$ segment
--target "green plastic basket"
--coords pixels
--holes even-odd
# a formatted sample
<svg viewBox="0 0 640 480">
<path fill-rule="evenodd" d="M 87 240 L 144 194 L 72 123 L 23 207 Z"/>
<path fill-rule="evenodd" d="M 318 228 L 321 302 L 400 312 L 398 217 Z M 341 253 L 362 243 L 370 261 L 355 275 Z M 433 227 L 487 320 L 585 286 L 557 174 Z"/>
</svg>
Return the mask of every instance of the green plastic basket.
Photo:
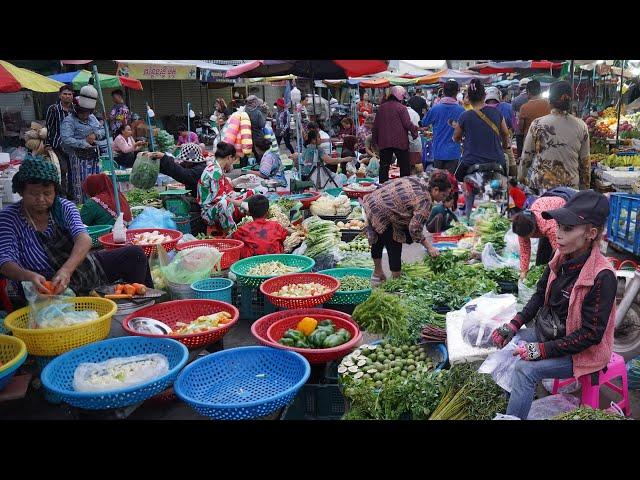
<svg viewBox="0 0 640 480">
<path fill-rule="evenodd" d="M 326 193 L 335 197 L 339 196 L 342 192 L 342 188 L 328 188 L 330 189 L 325 189 L 325 193 Z"/>
<path fill-rule="evenodd" d="M 175 215 L 175 213 L 173 218 L 176 224 L 176 229 L 184 234 L 191 234 L 191 219 L 189 215 Z"/>
<path fill-rule="evenodd" d="M 190 211 L 191 207 L 190 203 L 182 198 L 163 198 L 164 208 L 172 213 L 176 216 L 188 216 Z"/>
<path fill-rule="evenodd" d="M 371 294 L 371 288 L 362 290 L 342 292 L 338 290 L 326 305 L 357 305 L 367 300 Z M 335 269 L 330 269 L 317 272 L 339 279 L 346 276 L 352 275 L 368 279 L 370 279 L 373 273 L 373 269 L 359 268 L 337 268 Z"/>
<path fill-rule="evenodd" d="M 92 242 L 92 248 L 101 248 L 101 245 L 98 239 L 99 237 L 108 233 L 112 231 L 113 225 L 95 225 L 87 227 L 88 234 L 90 235 Z"/>
<path fill-rule="evenodd" d="M 269 262 L 278 261 L 288 266 L 299 268 L 299 272 L 310 272 L 315 265 L 315 261 L 308 257 L 300 255 L 284 254 L 273 254 L 269 255 L 260 255 L 247 258 L 237 261 L 231 266 L 230 270 L 236 277 L 239 285 L 257 288 L 266 280 L 275 276 L 252 276 L 247 273 L 250 269 L 262 263 Z"/>
<path fill-rule="evenodd" d="M 246 174 L 260 170 L 259 169 L 259 165 L 255 165 L 253 166 L 249 166 L 243 167 L 240 169 L 243 174 Z"/>
</svg>

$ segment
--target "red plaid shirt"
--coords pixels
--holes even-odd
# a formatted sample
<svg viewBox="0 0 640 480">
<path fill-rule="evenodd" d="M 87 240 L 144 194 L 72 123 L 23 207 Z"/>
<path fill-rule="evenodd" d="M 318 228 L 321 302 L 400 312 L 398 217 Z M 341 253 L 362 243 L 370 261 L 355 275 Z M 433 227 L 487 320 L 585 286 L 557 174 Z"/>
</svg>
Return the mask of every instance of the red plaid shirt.
<svg viewBox="0 0 640 480">
<path fill-rule="evenodd" d="M 264 219 L 258 219 L 242 226 L 232 234 L 231 238 L 244 242 L 245 246 L 241 257 L 245 258 L 256 255 L 284 253 L 284 248 L 283 243 L 288 235 L 288 231 L 283 227 L 278 222 Z"/>
</svg>

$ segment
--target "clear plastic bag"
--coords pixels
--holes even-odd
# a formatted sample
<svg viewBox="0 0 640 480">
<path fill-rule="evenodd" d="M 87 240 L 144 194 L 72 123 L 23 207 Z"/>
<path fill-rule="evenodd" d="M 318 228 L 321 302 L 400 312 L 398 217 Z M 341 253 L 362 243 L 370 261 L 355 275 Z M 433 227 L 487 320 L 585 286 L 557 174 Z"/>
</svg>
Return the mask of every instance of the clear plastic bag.
<svg viewBox="0 0 640 480">
<path fill-rule="evenodd" d="M 100 392 L 118 390 L 144 383 L 166 374 L 169 370 L 169 363 L 167 357 L 161 354 L 146 354 L 128 357 L 118 357 L 99 363 L 80 363 L 74 373 L 73 385 L 75 390 L 79 392 Z"/>
<path fill-rule="evenodd" d="M 160 166 L 160 161 L 149 156 L 148 152 L 140 152 L 136 157 L 130 176 L 130 181 L 135 187 L 143 189 L 149 189 L 155 186 L 158 178 Z"/>
<path fill-rule="evenodd" d="M 516 297 L 510 294 L 498 295 L 492 292 L 475 299 L 468 303 L 463 308 L 466 314 L 462 327 L 462 334 L 464 341 L 473 346 L 483 348 L 489 348 L 493 346 L 491 335 L 494 329 L 511 320 L 517 314 L 516 303 Z"/>
<path fill-rule="evenodd" d="M 174 218 L 174 214 L 171 212 L 163 209 L 159 209 L 152 207 L 145 207 L 143 211 L 133 220 L 129 226 L 129 229 L 154 228 L 172 229 L 176 231 L 177 227 Z"/>
<path fill-rule="evenodd" d="M 512 355 L 515 349 L 520 336 L 516 335 L 509 344 L 500 350 L 490 353 L 486 359 L 479 368 L 478 372 L 483 373 L 490 374 L 494 380 L 496 384 L 509 393 L 511 392 L 513 374 L 518 357 Z"/>
<path fill-rule="evenodd" d="M 65 300 L 71 297 L 75 297 L 74 293 L 71 289 L 67 289 L 62 295 L 43 295 L 39 294 L 31 282 L 23 281 L 22 285 L 25 293 L 25 297 L 29 304 L 29 320 L 28 327 L 32 329 L 45 328 L 56 328 L 84 323 L 90 321 L 96 320 L 100 317 L 97 312 L 90 310 L 84 310 L 76 311 L 74 304 Z"/>
<path fill-rule="evenodd" d="M 518 280 L 518 300 L 522 305 L 526 305 L 529 301 L 537 289 L 535 287 L 531 288 L 527 287 L 522 280 Z"/>
<path fill-rule="evenodd" d="M 206 278 L 210 276 L 212 272 L 219 272 L 222 255 L 217 249 L 209 246 L 203 246 L 179 251 L 170 262 L 166 263 L 167 258 L 159 255 L 162 272 L 166 280 L 173 283 L 180 284 L 189 284 Z"/>
<path fill-rule="evenodd" d="M 562 386 L 558 389 L 558 393 L 563 394 L 570 394 L 580 390 L 581 386 L 580 382 L 576 381 L 575 382 Z M 543 379 L 542 384 L 546 391 L 551 394 L 553 393 L 553 386 L 555 379 Z"/>
<path fill-rule="evenodd" d="M 492 243 L 487 243 L 484 248 L 481 257 L 483 265 L 486 269 L 490 270 L 507 267 L 519 269 L 519 259 L 512 257 L 505 257 L 498 255 L 494 248 Z"/>
<path fill-rule="evenodd" d="M 548 396 L 535 400 L 532 404 L 528 415 L 527 420 L 547 420 L 566 412 L 573 410 L 579 406 L 580 400 L 574 396 L 566 394 L 557 394 Z"/>
</svg>

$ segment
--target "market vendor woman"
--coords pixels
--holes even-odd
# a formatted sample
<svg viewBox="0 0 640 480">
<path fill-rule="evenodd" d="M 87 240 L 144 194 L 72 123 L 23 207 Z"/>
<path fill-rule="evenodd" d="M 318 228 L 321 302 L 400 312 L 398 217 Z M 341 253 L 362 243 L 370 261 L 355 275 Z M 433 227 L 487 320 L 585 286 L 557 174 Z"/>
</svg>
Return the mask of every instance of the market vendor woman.
<svg viewBox="0 0 640 480">
<path fill-rule="evenodd" d="M 609 262 L 600 251 L 600 242 L 609 211 L 608 201 L 603 195 L 592 190 L 577 192 L 562 208 L 543 212 L 542 216 L 547 220 L 555 220 L 558 224 L 556 252 L 537 285 L 535 293 L 524 308 L 511 322 L 496 329 L 492 334 L 493 342 L 500 348 L 506 346 L 517 333 L 521 341 L 514 351 L 514 356 L 519 356 L 514 368 L 511 394 L 506 414 L 527 419 L 533 399 L 537 382 L 547 378 L 562 379 L 586 375 L 603 369 L 610 361 L 614 339 L 615 315 L 616 276 Z M 535 326 L 521 330 L 522 325 L 535 319 Z"/>
<path fill-rule="evenodd" d="M 84 192 L 89 198 L 83 205 L 80 211 L 81 218 L 85 225 L 89 226 L 96 225 L 114 225 L 117 217 L 116 210 L 116 205 L 112 180 L 106 174 L 94 174 L 86 178 L 82 186 Z M 118 194 L 119 202 L 124 221 L 128 224 L 132 221 L 132 216 L 129 204 L 125 196 L 119 192 Z"/>
<path fill-rule="evenodd" d="M 58 171 L 52 163 L 41 158 L 27 157 L 12 180 L 13 191 L 21 195 L 22 200 L 3 209 L 0 213 L 0 276 L 15 282 L 31 281 L 40 293 L 47 294 L 44 282 L 49 279 L 53 282 L 54 294 L 59 294 L 69 287 L 77 294 L 86 295 L 95 287 L 123 280 L 128 283 L 143 283 L 152 289 L 153 285 L 147 260 L 141 248 L 136 246 L 127 246 L 115 249 L 90 252 L 92 242 L 73 203 L 61 197 Z"/>
<path fill-rule="evenodd" d="M 385 246 L 388 254 L 390 269 L 394 279 L 401 275 L 401 264 L 402 244 L 417 242 L 422 243 L 431 256 L 437 256 L 438 252 L 424 235 L 423 231 L 429 219 L 433 202 L 440 202 L 448 196 L 452 187 L 447 175 L 441 172 L 435 172 L 428 181 L 423 177 L 403 177 L 392 182 L 387 182 L 364 198 L 363 205 L 367 220 L 367 233 L 375 268 L 372 278 L 374 284 L 387 280 L 382 268 L 382 253 Z"/>
</svg>

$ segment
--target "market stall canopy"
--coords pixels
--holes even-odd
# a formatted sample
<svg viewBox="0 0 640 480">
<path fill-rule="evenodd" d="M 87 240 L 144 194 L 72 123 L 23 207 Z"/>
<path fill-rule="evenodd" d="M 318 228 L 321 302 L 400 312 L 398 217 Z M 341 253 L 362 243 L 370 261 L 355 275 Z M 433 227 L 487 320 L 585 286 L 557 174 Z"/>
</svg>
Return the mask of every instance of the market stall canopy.
<svg viewBox="0 0 640 480">
<path fill-rule="evenodd" d="M 456 80 L 459 84 L 468 84 L 472 78 L 477 78 L 486 83 L 490 81 L 490 76 L 478 74 L 474 72 L 468 72 L 451 69 L 444 69 L 431 75 L 430 75 L 414 79 L 416 85 L 421 85 L 443 83 L 450 79 Z"/>
<path fill-rule="evenodd" d="M 64 83 L 54 80 L 26 69 L 20 68 L 8 62 L 0 60 L 0 93 L 10 93 L 17 92 L 23 89 L 39 92 L 48 93 L 58 92 Z"/>
<path fill-rule="evenodd" d="M 250 83 L 266 83 L 264 84 L 281 82 L 289 80 L 295 80 L 297 77 L 294 75 L 280 75 L 282 76 L 261 77 L 253 78 L 249 78 L 248 81 Z"/>
<path fill-rule="evenodd" d="M 89 84 L 89 80 L 92 78 L 92 73 L 86 70 L 80 70 L 78 71 L 70 72 L 48 76 L 48 78 L 70 85 L 76 90 L 78 90 L 84 86 Z M 100 84 L 102 88 L 116 88 L 123 87 L 130 88 L 134 90 L 143 90 L 141 82 L 135 78 L 103 74 L 99 74 Z"/>
<path fill-rule="evenodd" d="M 388 65 L 388 60 L 253 60 L 227 70 L 225 77 L 230 78 L 245 77 L 263 77 L 292 74 L 300 77 L 326 79 L 341 79 L 366 75 L 386 70 Z"/>
<path fill-rule="evenodd" d="M 83 65 L 89 63 L 90 63 L 94 60 L 60 60 L 61 63 L 65 65 Z"/>
<path fill-rule="evenodd" d="M 545 70 L 560 69 L 564 62 L 552 62 L 544 60 L 540 61 L 518 61 L 496 62 L 492 62 L 477 64 L 468 68 L 468 69 L 483 74 L 512 73 L 517 71 L 526 70 Z"/>
</svg>

